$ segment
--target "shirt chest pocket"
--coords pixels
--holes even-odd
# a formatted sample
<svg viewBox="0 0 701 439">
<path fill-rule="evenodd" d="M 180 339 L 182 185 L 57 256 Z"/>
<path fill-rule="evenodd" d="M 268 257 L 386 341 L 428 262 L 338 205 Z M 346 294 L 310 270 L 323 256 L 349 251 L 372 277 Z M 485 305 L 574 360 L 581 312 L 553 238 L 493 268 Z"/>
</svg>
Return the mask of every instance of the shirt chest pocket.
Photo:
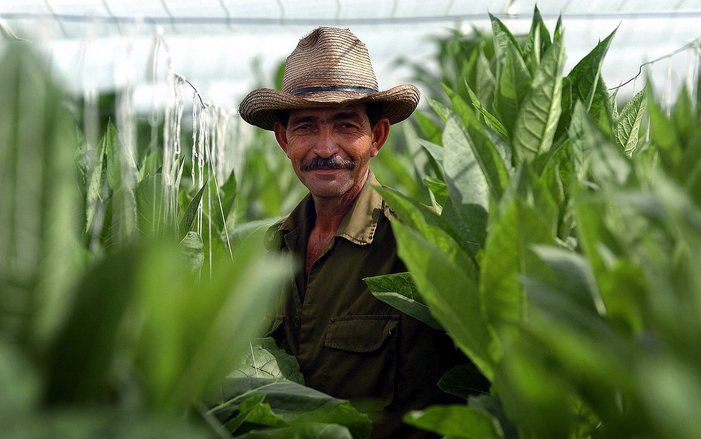
<svg viewBox="0 0 701 439">
<path fill-rule="evenodd" d="M 323 352 L 324 387 L 328 393 L 341 398 L 373 398 L 386 405 L 390 403 L 394 394 L 394 385 L 396 370 L 398 315 L 351 315 L 330 320 L 325 336 Z"/>
</svg>

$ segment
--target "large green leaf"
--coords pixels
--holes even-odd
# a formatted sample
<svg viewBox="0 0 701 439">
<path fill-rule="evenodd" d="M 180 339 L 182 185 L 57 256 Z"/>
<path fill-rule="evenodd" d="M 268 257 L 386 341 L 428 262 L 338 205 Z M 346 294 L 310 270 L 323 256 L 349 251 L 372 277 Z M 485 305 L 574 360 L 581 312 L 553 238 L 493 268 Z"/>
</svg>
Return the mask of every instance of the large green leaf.
<svg viewBox="0 0 701 439">
<path fill-rule="evenodd" d="M 577 63 L 568 76 L 572 81 L 574 93 L 572 103 L 573 105 L 578 98 L 584 103 L 587 110 L 591 107 L 597 87 L 601 77 L 601 70 L 605 56 L 616 33 L 616 29 L 604 39 L 601 41 L 581 60 Z"/>
<path fill-rule="evenodd" d="M 632 168 L 629 160 L 620 149 L 616 148 L 612 143 L 592 122 L 585 110 L 583 105 L 580 101 L 575 108 L 570 127 L 570 133 L 571 155 L 576 173 L 580 180 L 585 179 L 588 175 L 599 184 L 606 182 L 616 182 L 621 185 L 632 176 Z"/>
<path fill-rule="evenodd" d="M 336 424 L 311 423 L 265 430 L 256 430 L 236 437 L 240 439 L 333 439 L 353 439 L 354 437 L 346 427 Z"/>
<path fill-rule="evenodd" d="M 569 132 L 572 158 L 575 171 L 579 179 L 583 180 L 589 175 L 590 179 L 603 181 L 614 180 L 622 183 L 631 176 L 631 167 L 623 152 L 614 146 L 611 140 L 607 138 L 601 130 L 596 127 L 584 109 L 584 105 L 580 101 L 575 108 Z"/>
<path fill-rule="evenodd" d="M 438 132 L 438 138 L 431 137 L 439 143 L 434 143 L 424 139 L 417 139 L 418 143 L 428 154 L 430 158 L 429 161 L 431 163 L 431 167 L 435 172 L 442 180 L 443 176 L 443 169 L 441 165 L 443 162 L 443 148 L 440 144 L 441 140 L 442 130 Z"/>
<path fill-rule="evenodd" d="M 155 254 L 143 262 L 140 276 L 139 305 L 149 317 L 139 332 L 138 356 L 143 364 L 142 374 L 152 405 L 181 408 L 190 404 L 193 397 L 215 385 L 240 363 L 240 359 L 250 347 L 249 339 L 260 335 L 266 328 L 266 319 L 260 317 L 268 314 L 284 283 L 291 275 L 291 268 L 286 261 L 264 253 L 261 234 L 238 243 L 233 252 L 233 264 L 229 257 L 214 261 L 211 278 L 199 279 L 182 266 L 183 256 L 177 254 L 180 264 Z"/>
<path fill-rule="evenodd" d="M 121 180 L 120 147 L 117 131 L 111 120 L 109 120 L 106 129 L 106 131 L 101 140 L 101 147 L 104 148 L 105 159 L 107 164 L 107 181 L 110 188 L 114 191 L 121 188 Z"/>
<path fill-rule="evenodd" d="M 557 129 L 556 138 L 559 138 L 567 131 L 575 104 L 580 101 L 584 104 L 584 108 L 588 112 L 592 106 L 596 92 L 600 89 L 601 79 L 601 71 L 605 55 L 606 55 L 616 31 L 615 29 L 611 34 L 601 41 L 583 58 L 579 61 L 567 76 L 564 81 L 562 100 L 562 115 Z"/>
<path fill-rule="evenodd" d="M 460 266 L 470 275 L 476 278 L 478 270 L 474 261 L 469 254 L 458 244 L 460 236 L 455 232 L 447 221 L 427 207 L 422 205 L 415 200 L 403 195 L 393 189 L 380 187 L 376 189 L 387 203 L 395 210 L 400 221 L 405 223 L 416 230 L 433 243 Z"/>
<path fill-rule="evenodd" d="M 425 187 L 421 184 L 421 180 L 419 176 L 424 174 L 426 169 L 430 167 L 440 172 L 436 163 L 432 158 L 426 156 L 424 148 L 421 147 L 421 141 L 415 135 L 412 128 L 402 128 L 404 136 L 407 140 L 404 144 L 407 145 L 412 144 L 411 148 L 417 148 L 410 152 L 398 152 L 392 149 L 383 150 L 383 154 L 373 161 L 371 167 L 377 178 L 381 181 L 393 187 L 400 187 L 409 195 L 421 201 L 428 201 L 426 194 Z"/>
<path fill-rule="evenodd" d="M 65 97 L 49 73 L 49 63 L 38 56 L 35 47 L 12 41 L 4 46 L 0 66 L 0 94 L 4 103 L 0 110 L 0 299 L 0 330 L 7 331 L 3 337 L 16 338 L 42 352 L 62 321 L 71 300 L 70 290 L 81 264 L 81 257 L 79 237 L 84 221 L 80 216 L 80 192 L 78 187 L 74 157 L 79 142 L 75 126 L 65 105 Z"/>
<path fill-rule="evenodd" d="M 581 307 L 595 313 L 605 314 L 605 309 L 591 268 L 584 257 L 570 251 L 554 247 L 536 245 L 532 247 L 533 251 L 543 260 L 554 275 L 552 282 L 553 286 Z"/>
<path fill-rule="evenodd" d="M 409 269 L 420 293 L 429 307 L 433 316 L 439 321 L 454 341 L 478 367 L 487 378 L 492 378 L 494 361 L 499 356 L 498 347 L 483 314 L 483 307 L 477 283 L 467 275 L 463 268 L 457 265 L 435 245 L 417 232 L 395 220 L 392 225 L 397 241 L 399 255 Z"/>
<path fill-rule="evenodd" d="M 247 398 L 237 405 L 234 412 L 228 417 L 220 416 L 219 419 L 226 430 L 235 435 L 241 426 L 247 422 L 262 426 L 279 427 L 284 427 L 288 425 L 281 419 L 273 414 L 268 404 L 264 403 L 265 396 L 261 394 L 257 394 Z"/>
<path fill-rule="evenodd" d="M 86 192 L 86 214 L 85 233 L 95 233 L 93 222 L 96 212 L 100 209 L 104 209 L 102 203 L 106 203 L 107 193 L 106 189 L 107 173 L 107 169 L 105 157 L 107 148 L 107 144 L 110 140 L 110 130 L 112 130 L 112 142 L 114 138 L 114 130 L 109 122 L 107 132 L 101 140 L 99 150 L 97 153 L 98 157 L 93 161 L 91 169 L 88 170 L 89 174 Z"/>
<path fill-rule="evenodd" d="M 460 213 L 471 235 L 473 241 L 481 246 L 485 238 L 489 199 L 489 186 L 470 145 L 467 135 L 456 119 L 452 118 L 447 122 L 443 135 L 443 142 L 445 151 L 443 165 L 449 196 Z"/>
<path fill-rule="evenodd" d="M 548 30 L 536 4 L 534 8 L 533 16 L 530 29 L 523 50 L 525 60 L 532 74 L 536 72 L 543 56 L 546 53 L 552 42 Z"/>
<path fill-rule="evenodd" d="M 462 398 L 467 399 L 482 392 L 484 387 L 483 378 L 476 369 L 473 364 L 470 363 L 456 366 L 445 373 L 441 378 L 438 383 L 439 388 L 445 392 L 455 395 Z"/>
<path fill-rule="evenodd" d="M 632 100 L 625 105 L 618 116 L 614 121 L 614 138 L 619 147 L 628 155 L 633 154 L 637 146 L 639 138 L 639 131 L 641 123 L 646 106 L 646 89 L 644 89 L 634 96 Z"/>
<path fill-rule="evenodd" d="M 494 96 L 496 84 L 496 80 L 490 66 L 490 62 L 487 58 L 483 49 L 484 48 L 480 48 L 476 61 L 475 70 L 475 93 L 479 100 L 490 106 L 484 110 L 491 110 L 491 105 L 494 100 Z"/>
<path fill-rule="evenodd" d="M 694 108 L 692 100 L 688 90 L 686 84 L 682 84 L 678 94 L 677 93 L 676 101 L 672 107 L 670 116 L 682 141 L 684 150 L 688 146 L 688 142 L 694 138 L 694 134 L 698 132 L 699 126 L 697 122 L 700 110 Z"/>
<path fill-rule="evenodd" d="M 453 147 L 454 154 L 465 155 L 464 160 L 476 160 L 488 185 L 491 192 L 496 198 L 500 198 L 503 191 L 508 183 L 509 177 L 506 160 L 502 151 L 499 150 L 498 137 L 490 135 L 473 111 L 462 98 L 450 90 L 446 89 L 450 96 L 453 107 L 453 113 L 462 123 L 462 135 L 466 140 L 462 139 L 454 123 L 450 128 L 447 123 L 443 136 L 444 148 L 447 152 L 446 136 L 457 142 Z M 472 151 L 472 156 L 467 152 L 463 153 L 465 142 Z"/>
<path fill-rule="evenodd" d="M 444 206 L 449 198 L 447 186 L 444 182 L 428 177 L 424 177 L 424 183 L 429 190 L 432 196 L 432 198 L 438 205 L 440 207 Z"/>
<path fill-rule="evenodd" d="M 444 148 L 440 145 L 420 138 L 419 143 L 429 154 L 438 164 L 442 164 L 443 160 L 444 152 Z"/>
<path fill-rule="evenodd" d="M 134 179 L 126 178 L 132 171 L 136 171 L 135 158 L 125 151 L 123 145 L 119 139 L 119 134 L 113 124 L 109 123 L 104 138 L 105 155 L 108 185 L 112 192 L 109 209 L 112 217 L 109 230 L 111 243 L 120 246 L 127 245 L 136 239 L 139 228 L 139 213 L 137 205 L 135 190 L 136 174 L 133 175 Z"/>
<path fill-rule="evenodd" d="M 0 384 L 5 390 L 0 397 L 0 418 L 5 430 L 11 421 L 29 415 L 39 406 L 41 390 L 39 373 L 18 347 L 3 341 L 0 345 Z"/>
<path fill-rule="evenodd" d="M 471 407 L 455 405 L 447 406 L 440 406 L 436 405 L 424 410 L 410 412 L 404 417 L 405 422 L 420 428 L 452 438 L 479 439 L 499 439 L 504 437 L 503 432 L 498 420 L 489 413 Z"/>
<path fill-rule="evenodd" d="M 469 216 L 469 211 L 463 210 L 460 206 L 456 206 L 452 200 L 448 198 L 442 208 L 441 213 L 441 217 L 451 225 L 456 234 L 458 243 L 464 249 L 478 259 L 480 251 L 484 248 L 484 238 L 478 241 L 474 235 L 474 225 L 470 220 Z"/>
<path fill-rule="evenodd" d="M 501 21 L 490 14 L 494 34 L 495 50 L 498 64 L 497 75 L 497 83 L 495 95 L 495 111 L 508 131 L 512 135 L 521 103 L 530 89 L 531 75 L 524 61 L 520 46 L 511 33 Z"/>
<path fill-rule="evenodd" d="M 537 156 L 548 151 L 552 145 L 561 111 L 561 89 L 562 81 L 561 72 L 564 65 L 564 46 L 558 41 L 554 41 L 544 56 L 543 59 L 535 73 L 531 89 L 521 105 L 513 134 L 513 150 L 516 155 L 526 161 L 531 161 Z"/>
<path fill-rule="evenodd" d="M 442 129 L 438 123 L 437 123 L 430 117 L 420 110 L 417 110 L 413 115 L 416 122 L 423 137 L 429 141 L 435 143 L 440 142 Z"/>
<path fill-rule="evenodd" d="M 305 425 L 317 423 L 336 424 L 346 426 L 355 438 L 369 438 L 371 431 L 371 424 L 369 418 L 357 410 L 346 400 L 337 399 L 318 391 L 290 381 L 249 377 L 251 378 L 229 378 L 223 384 L 217 398 L 218 404 L 209 411 L 219 416 L 235 411 L 237 406 L 246 398 L 257 395 L 263 395 L 265 403 L 269 405 L 272 414 L 290 425 L 303 427 Z"/>
<path fill-rule="evenodd" d="M 698 369 L 692 369 L 690 365 L 670 357 L 662 359 L 652 355 L 643 359 L 640 363 L 641 371 L 636 378 L 637 390 L 642 397 L 647 411 L 655 424 L 657 437 L 694 438 L 701 435 L 701 425 L 695 421 L 696 415 L 694 408 L 700 404 L 701 382 L 699 378 Z"/>
<path fill-rule="evenodd" d="M 182 217 L 178 228 L 181 238 L 185 236 L 190 230 L 197 214 L 202 198 L 204 192 L 207 187 L 208 181 L 204 184 L 193 197 L 190 201 Z"/>
<path fill-rule="evenodd" d="M 88 271 L 77 287 L 69 318 L 57 334 L 47 361 L 47 399 L 51 402 L 85 402 L 95 400 L 108 390 L 109 374 L 115 354 L 115 348 L 118 331 L 126 312 L 136 293 L 135 285 L 137 276 L 138 264 L 143 261 L 140 253 L 130 250 L 115 255 L 104 260 Z"/>
<path fill-rule="evenodd" d="M 513 189 L 503 201 L 499 215 L 493 216 L 483 258 L 481 262 L 480 288 L 489 322 L 500 323 L 517 322 L 524 318 L 526 310 L 526 299 L 522 288 L 518 280 L 519 276 L 541 271 L 543 267 L 539 258 L 533 253 L 531 246 L 535 244 L 554 244 L 556 223 L 554 203 L 546 189 L 524 167 L 513 181 Z"/>
<path fill-rule="evenodd" d="M 217 201 L 213 202 L 214 206 L 212 209 L 215 210 L 209 214 L 216 219 L 216 223 L 220 231 L 223 231 L 226 222 L 233 210 L 238 193 L 236 176 L 233 169 L 226 181 L 222 183 L 218 182 L 221 185 L 216 195 Z"/>
<path fill-rule="evenodd" d="M 450 111 L 448 107 L 444 104 L 440 102 L 433 99 L 428 99 L 428 104 L 439 117 L 442 122 L 446 122 L 449 117 Z M 440 85 L 444 88 L 445 84 Z M 440 131 L 438 134 L 440 135 Z"/>
<path fill-rule="evenodd" d="M 397 273 L 393 274 L 364 278 L 364 280 L 374 297 L 392 306 L 406 314 L 436 329 L 441 328 L 440 324 L 433 317 L 430 313 L 430 311 L 419 294 L 413 281 L 408 273 Z"/>
<path fill-rule="evenodd" d="M 647 106 L 650 119 L 650 134 L 653 141 L 658 148 L 659 153 L 664 165 L 670 166 L 678 161 L 681 155 L 681 142 L 676 131 L 673 121 L 667 116 L 665 111 L 655 99 L 653 93 L 647 94 Z"/>
<path fill-rule="evenodd" d="M 239 377 L 271 378 L 276 379 L 286 379 L 300 384 L 304 384 L 304 379 L 299 369 L 299 365 L 295 357 L 291 356 L 277 346 L 274 339 L 268 337 L 254 340 L 249 343 L 249 348 L 244 355 L 240 366 L 233 370 L 228 376 L 232 378 Z"/>
<path fill-rule="evenodd" d="M 179 247 L 182 249 L 184 256 L 188 259 L 190 267 L 193 272 L 200 270 L 204 262 L 204 244 L 200 235 L 193 231 L 189 231 L 179 243 Z"/>
<path fill-rule="evenodd" d="M 3 439 L 43 439 L 49 437 L 60 437 L 66 439 L 89 439 L 109 437 L 115 439 L 142 439 L 158 437 L 167 437 L 173 439 L 203 439 L 212 438 L 211 434 L 203 426 L 187 422 L 183 417 L 156 415 L 142 411 L 100 406 L 92 406 L 88 409 L 80 408 L 45 410 L 31 417 L 16 418 L 9 422 L 3 424 Z M 37 416 L 41 417 L 40 422 L 37 421 Z"/>
<path fill-rule="evenodd" d="M 173 230 L 172 225 L 167 222 L 165 216 L 163 198 L 163 187 L 161 174 L 146 177 L 138 183 L 135 192 L 135 196 L 137 205 L 139 230 L 143 235 L 152 237 L 165 236 L 173 236 L 173 234 L 167 232 Z M 161 231 L 168 231 L 162 235 Z"/>
<path fill-rule="evenodd" d="M 479 99 L 472 89 L 467 85 L 467 90 L 472 104 L 475 109 L 480 112 L 484 118 L 486 124 L 505 140 L 508 140 L 509 138 L 508 132 L 501 122 L 483 106 Z"/>
<path fill-rule="evenodd" d="M 613 139 L 614 123 L 613 115 L 609 103 L 612 98 L 602 77 L 598 82 L 589 112 L 591 116 L 596 122 L 600 130 L 605 134 L 607 138 Z"/>
</svg>

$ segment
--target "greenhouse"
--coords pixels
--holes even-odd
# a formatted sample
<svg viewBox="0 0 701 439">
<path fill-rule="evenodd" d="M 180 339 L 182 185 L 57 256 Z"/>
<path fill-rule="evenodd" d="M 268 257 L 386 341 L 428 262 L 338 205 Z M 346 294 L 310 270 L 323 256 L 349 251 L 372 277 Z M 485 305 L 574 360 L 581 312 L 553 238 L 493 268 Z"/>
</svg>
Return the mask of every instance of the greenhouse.
<svg viewBox="0 0 701 439">
<path fill-rule="evenodd" d="M 465 438 L 700 438 L 697 410 L 701 407 L 701 0 L 653 1 L 260 0 L 0 0 L 0 305 L 0 438 Z"/>
</svg>

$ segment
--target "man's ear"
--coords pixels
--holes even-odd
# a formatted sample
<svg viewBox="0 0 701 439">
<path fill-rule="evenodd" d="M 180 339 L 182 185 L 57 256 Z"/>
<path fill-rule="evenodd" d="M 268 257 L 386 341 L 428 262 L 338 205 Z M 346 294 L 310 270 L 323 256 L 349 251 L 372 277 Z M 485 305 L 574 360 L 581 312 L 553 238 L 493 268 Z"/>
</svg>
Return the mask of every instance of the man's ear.
<svg viewBox="0 0 701 439">
<path fill-rule="evenodd" d="M 379 119 L 373 128 L 372 133 L 372 142 L 371 157 L 375 157 L 379 151 L 385 143 L 388 137 L 390 129 L 390 124 L 388 118 Z"/>
<path fill-rule="evenodd" d="M 287 146 L 288 144 L 286 134 L 286 127 L 282 125 L 279 121 L 276 121 L 273 128 L 275 135 L 276 140 L 279 145 L 283 151 L 287 154 Z"/>
</svg>

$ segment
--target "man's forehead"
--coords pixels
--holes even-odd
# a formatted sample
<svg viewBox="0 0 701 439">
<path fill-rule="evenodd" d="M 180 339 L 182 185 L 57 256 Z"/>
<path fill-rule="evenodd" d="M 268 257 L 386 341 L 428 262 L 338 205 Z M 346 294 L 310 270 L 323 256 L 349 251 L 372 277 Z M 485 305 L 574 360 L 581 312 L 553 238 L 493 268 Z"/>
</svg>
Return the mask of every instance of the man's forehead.
<svg viewBox="0 0 701 439">
<path fill-rule="evenodd" d="M 290 120 L 294 120 L 311 117 L 313 118 L 326 119 L 344 115 L 361 117 L 366 114 L 366 108 L 365 104 L 357 104 L 355 105 L 348 105 L 307 109 L 292 110 L 290 113 Z"/>
</svg>

